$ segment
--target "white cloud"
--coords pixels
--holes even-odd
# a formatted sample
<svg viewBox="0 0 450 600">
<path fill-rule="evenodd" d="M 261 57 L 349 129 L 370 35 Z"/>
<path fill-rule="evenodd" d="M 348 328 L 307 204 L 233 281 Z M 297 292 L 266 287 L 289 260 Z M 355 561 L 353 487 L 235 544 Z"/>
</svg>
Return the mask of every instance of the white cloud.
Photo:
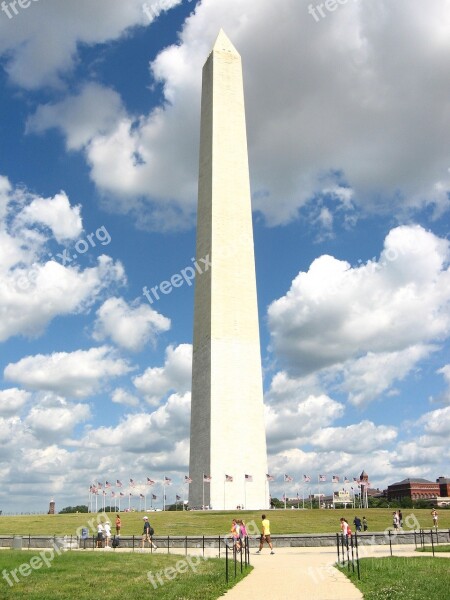
<svg viewBox="0 0 450 600">
<path fill-rule="evenodd" d="M 78 95 L 67 98 L 57 104 L 49 104 L 40 106 L 36 112 L 28 121 L 27 132 L 41 133 L 46 130 L 55 127 L 64 128 L 66 136 L 66 145 L 68 150 L 80 150 L 90 142 L 96 136 L 108 134 L 117 125 L 117 121 L 126 116 L 122 104 L 120 97 L 115 91 L 105 88 L 94 82 L 85 85 Z"/>
<path fill-rule="evenodd" d="M 450 364 L 448 364 L 443 367 L 437 371 L 437 373 L 443 375 L 446 386 L 446 388 L 435 400 L 441 401 L 445 403 L 450 404 Z"/>
<path fill-rule="evenodd" d="M 75 404 L 69 403 L 63 398 L 47 397 L 37 405 L 32 407 L 24 423 L 37 438 L 44 440 L 46 444 L 62 440 L 71 435 L 75 426 L 88 420 L 91 416 L 91 412 L 89 406 L 85 404 Z"/>
<path fill-rule="evenodd" d="M 330 427 L 322 428 L 316 435 L 312 436 L 310 442 L 313 447 L 323 450 L 338 452 L 341 451 L 351 454 L 356 454 L 367 453 L 382 449 L 396 441 L 397 436 L 397 432 L 396 428 L 382 425 L 377 427 L 373 422 L 367 421 L 362 422 L 344 427 Z"/>
<path fill-rule="evenodd" d="M 125 273 L 121 264 L 104 255 L 98 257 L 96 266 L 84 269 L 76 265 L 72 266 L 52 260 L 46 260 L 49 250 L 48 242 L 52 240 L 74 239 L 82 231 L 82 226 L 79 207 L 71 207 L 68 198 L 64 193 L 45 199 L 32 194 L 24 189 L 13 189 L 7 178 L 1 178 L 0 185 L 0 273 L 2 283 L 0 290 L 0 305 L 3 313 L 0 322 L 0 342 L 16 335 L 39 336 L 56 316 L 83 312 L 95 302 L 107 288 L 125 283 Z M 50 235 L 35 228 L 36 223 L 48 226 L 51 231 Z"/>
<path fill-rule="evenodd" d="M 16 225 L 32 225 L 41 224 L 50 228 L 57 242 L 62 243 L 68 240 L 74 240 L 78 238 L 83 230 L 80 214 L 80 206 L 71 207 L 67 196 L 63 191 L 52 198 L 35 198 L 21 211 L 16 219 Z"/>
<path fill-rule="evenodd" d="M 198 146 L 201 67 L 221 26 L 225 29 L 244 58 L 247 116 L 255 207 L 262 211 L 270 224 L 285 223 L 298 216 L 298 210 L 317 195 L 329 192 L 341 202 L 338 211 L 361 207 L 371 212 L 393 211 L 400 213 L 429 205 L 437 216 L 449 209 L 449 158 L 445 131 L 450 125 L 450 116 L 446 110 L 450 84 L 444 75 L 450 43 L 446 31 L 447 0 L 430 0 L 425 16 L 420 0 L 380 0 L 375 5 L 350 2 L 318 24 L 308 13 L 308 3 L 285 0 L 282 7 L 269 0 L 204 0 L 186 21 L 180 34 L 180 43 L 163 50 L 151 64 L 154 80 L 164 87 L 164 105 L 136 119 L 131 115 L 125 118 L 116 98 L 111 116 L 116 110 L 116 126 L 95 136 L 85 149 L 93 180 L 108 195 L 116 195 L 116 209 L 141 213 L 143 196 L 151 201 L 140 226 L 165 229 L 182 226 L 195 208 L 197 154 L 191 150 Z M 65 101 L 41 114 L 41 127 L 59 125 L 73 145 L 73 129 L 66 108 L 70 105 L 81 131 L 92 121 L 81 97 Z M 128 16 L 123 15 L 123 26 L 134 19 L 136 23 L 135 2 L 129 4 Z M 82 31 L 78 24 L 85 14 L 83 11 L 67 34 L 73 52 L 72 28 Z M 333 220 L 325 208 L 320 218 L 329 229 Z M 83 39 L 91 44 L 90 24 L 83 30 Z M 351 189 L 351 197 L 332 193 L 337 189 Z M 112 90 L 96 91 L 112 100 Z M 101 13 L 107 8 L 102 1 L 96 8 Z M 104 33 L 102 24 L 97 34 L 98 41 Z M 53 18 L 42 28 L 54 27 Z M 18 55 L 24 61 L 26 48 Z"/>
<path fill-rule="evenodd" d="M 30 397 L 29 393 L 23 390 L 16 388 L 9 388 L 11 389 L 0 390 L 0 415 L 5 416 L 10 416 L 15 415 L 25 406 L 28 401 Z"/>
<path fill-rule="evenodd" d="M 133 382 L 136 388 L 144 397 L 149 404 L 153 405 L 158 404 L 163 397 L 170 391 L 174 390 L 180 393 L 183 393 L 190 390 L 191 384 L 192 362 L 192 346 L 188 344 L 180 344 L 178 347 L 170 346 L 166 349 L 166 357 L 164 367 L 156 367 L 147 369 L 141 376 L 134 378 Z"/>
<path fill-rule="evenodd" d="M 286 295 L 272 303 L 268 309 L 269 323 L 274 349 L 278 357 L 287 364 L 291 373 L 311 373 L 331 367 L 346 378 L 341 388 L 347 391 L 355 404 L 365 403 L 389 388 L 393 381 L 401 379 L 434 349 L 429 342 L 446 340 L 450 330 L 450 318 L 447 308 L 450 297 L 449 243 L 418 226 L 403 226 L 392 230 L 387 237 L 379 260 L 355 267 L 329 256 L 321 256 L 312 263 L 308 272 L 298 274 Z"/>
<path fill-rule="evenodd" d="M 113 349 L 106 346 L 84 350 L 80 350 L 69 353 L 65 352 L 54 353 L 50 355 L 37 355 L 24 358 L 15 363 L 8 364 L 4 371 L 4 378 L 8 381 L 16 381 L 28 389 L 52 391 L 63 396 L 84 397 L 94 393 L 103 381 L 124 375 L 132 371 L 132 367 L 124 360 L 118 357 Z"/>
<path fill-rule="evenodd" d="M 158 333 L 170 330 L 171 321 L 145 304 L 129 306 L 123 298 L 112 297 L 105 301 L 103 305 L 97 310 L 97 316 L 93 338 L 99 342 L 109 338 L 117 345 L 128 350 L 136 352 L 142 350 L 145 345 L 150 342 L 154 343 Z"/>
<path fill-rule="evenodd" d="M 144 14 L 142 0 L 129 0 L 125 3 L 106 0 L 96 0 L 95 4 L 88 0 L 79 0 L 75 3 L 56 0 L 46 0 L 46 2 L 32 3 L 27 9 L 17 9 L 20 13 L 10 19 L 3 13 L 0 22 L 0 54 L 6 58 L 6 70 L 13 83 L 28 89 L 34 89 L 47 85 L 61 85 L 62 77 L 70 71 L 76 61 L 78 47 L 102 44 L 121 38 L 132 27 L 149 25 L 150 21 L 148 16 Z M 170 0 L 158 3 L 163 12 L 178 4 L 183 0 Z"/>
<path fill-rule="evenodd" d="M 139 399 L 135 396 L 131 394 L 124 389 L 120 388 L 116 388 L 112 394 L 111 399 L 113 403 L 121 404 L 129 406 L 134 407 L 139 405 Z"/>
</svg>

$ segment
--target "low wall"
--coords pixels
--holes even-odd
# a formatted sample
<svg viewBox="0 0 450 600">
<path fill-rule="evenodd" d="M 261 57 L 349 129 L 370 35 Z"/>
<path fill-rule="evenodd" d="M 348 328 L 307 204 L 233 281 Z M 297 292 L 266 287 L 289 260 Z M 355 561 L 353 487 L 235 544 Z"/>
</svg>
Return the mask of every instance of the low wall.
<svg viewBox="0 0 450 600">
<path fill-rule="evenodd" d="M 56 544 L 67 549 L 96 548 L 96 536 L 92 536 L 84 540 L 76 536 L 1 535 L 0 536 L 0 548 L 28 549 L 33 548 L 49 548 Z M 427 530 L 415 531 L 362 533 L 357 534 L 358 545 L 411 544 L 431 544 L 431 531 Z M 172 548 L 225 549 L 226 539 L 222 536 L 162 536 L 154 535 L 153 540 L 158 547 L 168 549 Z M 336 533 L 331 534 L 315 534 L 273 535 L 272 539 L 274 547 L 325 547 L 336 546 Z M 120 536 L 120 548 L 139 548 L 141 543 L 141 535 L 136 536 Z M 433 540 L 434 544 L 450 543 L 450 530 L 433 530 Z M 254 535 L 250 540 L 250 547 L 257 547 L 260 539 Z"/>
</svg>

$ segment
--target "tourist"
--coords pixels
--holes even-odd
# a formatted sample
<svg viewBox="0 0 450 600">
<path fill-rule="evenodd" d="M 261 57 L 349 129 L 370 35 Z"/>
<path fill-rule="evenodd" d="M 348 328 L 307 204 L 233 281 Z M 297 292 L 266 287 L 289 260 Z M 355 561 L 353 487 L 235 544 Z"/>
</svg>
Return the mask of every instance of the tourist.
<svg viewBox="0 0 450 600">
<path fill-rule="evenodd" d="M 398 512 L 399 527 L 402 528 L 403 526 L 403 517 L 402 512 L 400 509 Z"/>
<path fill-rule="evenodd" d="M 365 516 L 363 516 L 363 521 L 362 519 L 363 527 L 363 531 L 367 531 L 368 529 L 368 524 L 367 520 Z"/>
<path fill-rule="evenodd" d="M 121 527 L 121 519 L 119 514 L 116 514 L 115 526 L 116 530 L 116 535 L 120 535 Z"/>
<path fill-rule="evenodd" d="M 432 509 L 431 513 L 433 521 L 433 527 L 437 528 L 438 526 L 438 514 L 435 508 Z"/>
<path fill-rule="evenodd" d="M 355 526 L 356 531 L 359 532 L 361 531 L 361 519 L 357 516 L 355 516 L 353 523 Z"/>
<path fill-rule="evenodd" d="M 394 530 L 398 530 L 399 526 L 399 519 L 398 514 L 395 510 L 393 513 L 393 524 Z"/>
<path fill-rule="evenodd" d="M 241 548 L 245 548 L 247 535 L 246 525 L 243 519 L 239 521 L 240 529 L 240 536 Z"/>
<path fill-rule="evenodd" d="M 109 521 L 106 521 L 104 525 L 105 539 L 105 546 L 106 548 L 110 548 L 109 541 L 110 543 L 111 533 L 111 526 Z"/>
<path fill-rule="evenodd" d="M 143 516 L 144 524 L 141 544 L 142 548 L 144 548 L 145 542 L 148 541 L 153 549 L 156 550 L 157 546 L 153 543 L 152 536 L 154 532 L 153 528 L 151 527 L 147 516 Z"/>
<path fill-rule="evenodd" d="M 347 536 L 348 534 L 348 524 L 347 520 L 343 517 L 341 517 L 340 520 L 340 526 L 343 536 Z"/>
<path fill-rule="evenodd" d="M 241 551 L 240 540 L 240 529 L 239 522 L 235 519 L 233 519 L 232 522 L 231 529 L 231 533 L 233 541 L 233 547 L 235 551 L 239 552 Z"/>
<path fill-rule="evenodd" d="M 97 526 L 97 548 L 103 548 L 104 532 L 104 528 L 102 523 L 100 521 Z"/>
<path fill-rule="evenodd" d="M 259 548 L 255 554 L 260 554 L 263 547 L 264 541 L 269 545 L 271 551 L 270 554 L 274 554 L 273 547 L 271 540 L 270 527 L 270 521 L 267 519 L 265 514 L 262 515 L 262 533 L 260 539 L 260 543 Z"/>
</svg>

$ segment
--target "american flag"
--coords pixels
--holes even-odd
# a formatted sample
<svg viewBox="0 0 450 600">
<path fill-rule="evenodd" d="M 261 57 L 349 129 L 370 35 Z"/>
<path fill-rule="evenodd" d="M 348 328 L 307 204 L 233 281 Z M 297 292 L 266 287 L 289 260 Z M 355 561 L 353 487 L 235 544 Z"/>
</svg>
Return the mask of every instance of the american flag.
<svg viewBox="0 0 450 600">
<path fill-rule="evenodd" d="M 145 497 L 141 492 L 139 496 L 141 499 L 145 499 Z"/>
<path fill-rule="evenodd" d="M 324 475 L 320 475 L 319 473 L 319 482 L 326 482 L 326 476 Z"/>
<path fill-rule="evenodd" d="M 171 485 L 172 481 L 172 479 L 168 477 L 165 476 L 164 479 L 164 485 Z"/>
<path fill-rule="evenodd" d="M 111 496 L 113 499 L 116 495 L 117 494 L 113 491 L 111 491 Z"/>
<path fill-rule="evenodd" d="M 192 482 L 192 478 L 188 477 L 190 476 L 185 476 L 184 478 L 184 482 L 187 484 L 191 484 Z"/>
<path fill-rule="evenodd" d="M 339 483 L 339 476 L 332 476 L 332 483 Z"/>
<path fill-rule="evenodd" d="M 124 497 L 126 495 L 122 492 L 120 492 L 120 497 Z"/>
<path fill-rule="evenodd" d="M 284 476 L 284 481 L 287 482 L 291 482 L 293 481 L 293 477 L 290 476 L 286 474 Z"/>
<path fill-rule="evenodd" d="M 107 493 L 104 489 L 102 493 L 103 493 L 103 496 L 106 496 L 107 494 Z"/>
<path fill-rule="evenodd" d="M 205 475 L 204 473 L 203 478 L 203 482 L 207 482 L 205 483 L 211 482 L 212 478 L 210 475 Z"/>
<path fill-rule="evenodd" d="M 303 475 L 303 479 L 304 483 L 308 483 L 311 482 L 311 476 L 307 475 Z"/>
<path fill-rule="evenodd" d="M 111 488 L 111 483 L 107 481 L 105 483 L 105 488 Z"/>
<path fill-rule="evenodd" d="M 148 476 L 147 479 L 147 485 L 151 486 L 155 484 L 155 481 L 151 479 Z"/>
<path fill-rule="evenodd" d="M 152 500 L 157 500 L 157 496 L 154 494 L 152 494 Z"/>
<path fill-rule="evenodd" d="M 233 476 L 227 475 L 225 475 L 225 481 L 228 482 L 233 482 Z"/>
<path fill-rule="evenodd" d="M 103 484 L 99 482 L 98 481 L 97 486 L 100 490 L 103 486 Z"/>
<path fill-rule="evenodd" d="M 346 484 L 350 483 L 350 480 L 346 477 L 344 477 L 344 484 Z"/>
<path fill-rule="evenodd" d="M 245 474 L 245 481 L 248 482 L 253 482 L 253 476 L 248 474 Z"/>
<path fill-rule="evenodd" d="M 270 482 L 273 481 L 274 481 L 274 476 L 270 475 L 271 474 L 266 474 L 266 481 Z"/>
<path fill-rule="evenodd" d="M 176 501 L 180 501 L 181 500 L 181 496 L 177 495 L 176 496 Z"/>
<path fill-rule="evenodd" d="M 357 478 L 353 477 L 353 481 L 357 483 L 359 483 L 359 480 Z"/>
<path fill-rule="evenodd" d="M 130 497 L 133 495 L 130 491 L 129 494 Z"/>
<path fill-rule="evenodd" d="M 123 484 L 122 484 L 120 480 L 117 480 L 116 482 L 116 486 L 118 487 L 122 487 Z"/>
<path fill-rule="evenodd" d="M 129 481 L 131 487 L 135 487 L 135 485 L 136 485 L 134 480 L 131 477 Z"/>
</svg>

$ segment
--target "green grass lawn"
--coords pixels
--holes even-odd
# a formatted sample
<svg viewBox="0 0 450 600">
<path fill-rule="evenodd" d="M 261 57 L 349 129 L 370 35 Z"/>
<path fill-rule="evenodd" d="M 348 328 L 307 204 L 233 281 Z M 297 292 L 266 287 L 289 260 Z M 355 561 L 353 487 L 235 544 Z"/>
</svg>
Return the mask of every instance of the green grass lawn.
<svg viewBox="0 0 450 600">
<path fill-rule="evenodd" d="M 448 600 L 450 596 L 450 559 L 446 558 L 418 557 L 389 557 L 385 558 L 365 558 L 360 561 L 361 581 L 357 579 L 356 573 L 349 573 L 346 567 L 341 569 L 362 592 L 365 600 Z"/>
<path fill-rule="evenodd" d="M 221 596 L 229 587 L 233 587 L 251 568 L 235 579 L 233 574 L 227 586 L 225 579 L 225 561 L 217 559 L 200 560 L 193 571 L 185 557 L 153 554 L 121 553 L 95 553 L 68 552 L 55 556 L 49 567 L 41 562 L 41 568 L 29 568 L 25 577 L 17 571 L 18 584 L 10 574 L 9 578 L 13 585 L 9 586 L 5 578 L 0 578 L 0 600 L 18 600 L 24 598 L 28 600 L 91 600 L 104 597 L 110 600 L 139 600 L 150 597 L 154 600 L 189 600 L 193 599 L 214 600 Z M 9 572 L 30 561 L 33 556 L 39 557 L 39 553 L 20 551 L 0 551 L 2 573 Z M 156 588 L 149 579 L 148 572 L 152 575 Z"/>
<path fill-rule="evenodd" d="M 450 545 L 448 544 L 436 545 L 435 543 L 434 548 L 434 552 L 450 552 Z M 431 545 L 429 546 L 425 546 L 422 548 L 417 548 L 418 553 L 419 552 L 428 552 L 432 553 L 433 549 Z"/>
<path fill-rule="evenodd" d="M 355 515 L 366 516 L 369 524 L 369 532 L 383 531 L 388 527 L 392 527 L 392 509 L 371 509 L 363 511 L 359 510 L 276 510 L 266 511 L 271 523 L 272 534 L 319 533 L 333 533 L 339 531 L 339 518 L 344 515 L 351 524 Z M 225 512 L 203 511 L 167 512 L 148 513 L 149 519 L 155 530 L 155 535 L 193 536 L 198 535 L 220 535 L 229 531 L 232 517 L 236 516 L 249 522 L 254 520 L 259 527 L 261 520 L 261 511 L 233 511 Z M 80 513 L 76 514 L 17 516 L 0 516 L 0 534 L 13 534 L 22 535 L 33 534 L 54 535 L 76 535 L 77 528 L 86 527 L 90 518 L 95 525 L 96 531 L 97 513 Z M 122 525 L 122 535 L 140 535 L 142 531 L 142 518 L 144 513 L 133 512 L 129 513 L 121 513 Z M 408 515 L 413 514 L 422 528 L 431 528 L 431 518 L 429 509 L 404 509 L 403 513 L 405 530 L 409 523 L 414 523 L 413 519 L 407 520 Z M 450 510 L 446 511 L 441 510 L 439 517 L 439 528 L 450 528 Z M 109 517 L 114 525 L 115 513 L 105 513 Z"/>
</svg>

